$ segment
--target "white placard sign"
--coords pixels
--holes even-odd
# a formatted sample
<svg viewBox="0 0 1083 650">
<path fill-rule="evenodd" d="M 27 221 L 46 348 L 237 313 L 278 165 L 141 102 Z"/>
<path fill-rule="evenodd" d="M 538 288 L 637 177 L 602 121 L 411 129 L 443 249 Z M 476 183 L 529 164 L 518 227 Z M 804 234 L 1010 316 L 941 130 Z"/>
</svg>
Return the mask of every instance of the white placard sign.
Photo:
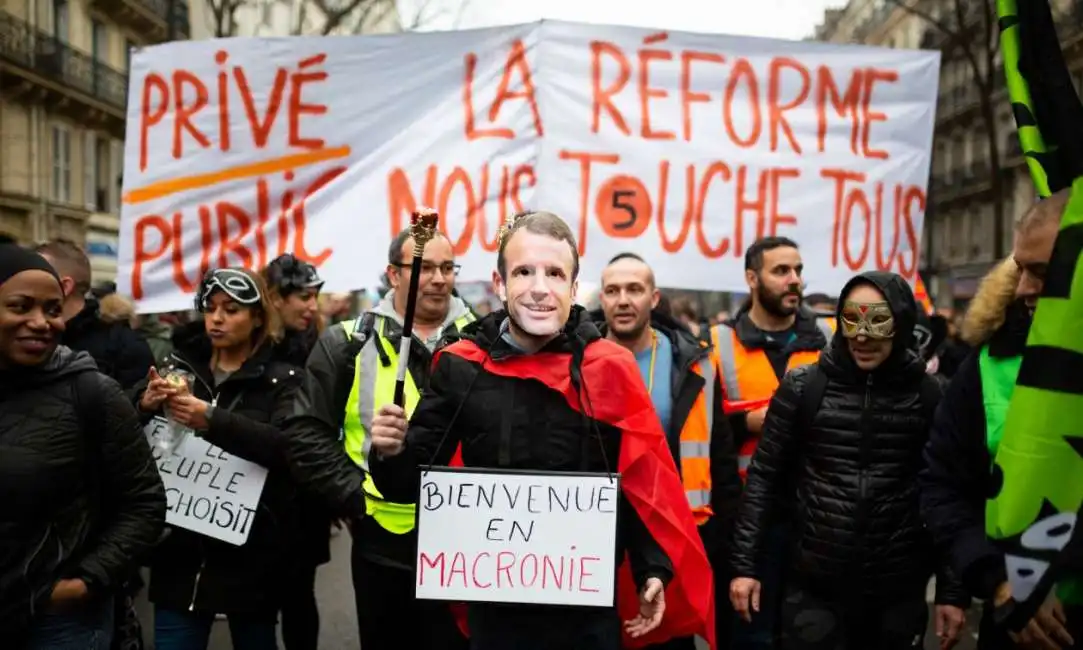
<svg viewBox="0 0 1083 650">
<path fill-rule="evenodd" d="M 461 267 L 460 282 L 491 279 L 502 221 L 524 209 L 549 210 L 565 219 L 577 236 L 584 279 L 595 280 L 615 253 L 636 252 L 653 265 L 659 287 L 745 292 L 744 253 L 759 235 L 788 236 L 801 245 L 808 290 L 835 294 L 855 272 L 878 269 L 915 277 L 925 211 L 941 57 L 937 52 L 675 32 L 550 21 L 455 32 L 346 37 L 237 38 L 176 42 L 138 49 L 131 62 L 117 281 L 119 292 L 133 297 L 142 313 L 188 308 L 203 272 L 211 266 L 244 265 L 255 270 L 287 251 L 317 266 L 329 292 L 371 287 L 385 269 L 387 246 L 420 204 L 435 207 Z"/>
<path fill-rule="evenodd" d="M 433 468 L 421 474 L 418 507 L 417 598 L 441 600 L 611 607 L 615 604 L 617 514 L 620 491 L 619 476 L 602 474 L 513 472 Z"/>
<path fill-rule="evenodd" d="M 232 456 L 199 436 L 189 435 L 171 456 L 166 456 L 155 442 L 167 425 L 166 419 L 155 417 L 145 428 L 167 495 L 167 524 L 180 527 L 239 546 L 247 542 L 268 471 L 260 465 Z"/>
</svg>

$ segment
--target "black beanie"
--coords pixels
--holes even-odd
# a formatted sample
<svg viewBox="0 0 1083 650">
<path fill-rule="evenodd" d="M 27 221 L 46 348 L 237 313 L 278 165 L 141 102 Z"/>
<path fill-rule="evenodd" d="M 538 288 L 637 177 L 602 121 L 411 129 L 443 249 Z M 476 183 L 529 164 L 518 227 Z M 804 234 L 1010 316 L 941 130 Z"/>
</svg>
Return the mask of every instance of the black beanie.
<svg viewBox="0 0 1083 650">
<path fill-rule="evenodd" d="M 0 285 L 6 283 L 11 277 L 24 271 L 35 270 L 45 271 L 54 277 L 60 284 L 60 278 L 56 271 L 45 258 L 38 253 L 13 244 L 0 244 Z"/>
</svg>

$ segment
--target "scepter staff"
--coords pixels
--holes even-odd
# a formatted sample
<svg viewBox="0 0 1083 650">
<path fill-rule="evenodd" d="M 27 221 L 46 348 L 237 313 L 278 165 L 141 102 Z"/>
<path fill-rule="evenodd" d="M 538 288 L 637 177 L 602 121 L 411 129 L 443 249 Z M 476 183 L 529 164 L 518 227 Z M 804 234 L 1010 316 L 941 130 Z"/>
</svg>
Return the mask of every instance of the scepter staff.
<svg viewBox="0 0 1083 650">
<path fill-rule="evenodd" d="M 406 375 L 408 371 L 409 354 L 413 338 L 413 325 L 421 275 L 423 254 L 426 244 L 435 237 L 439 216 L 437 212 L 429 208 L 420 208 L 411 215 L 410 233 L 414 243 L 411 267 L 411 274 L 404 317 L 393 402 L 397 406 L 404 407 Z"/>
</svg>

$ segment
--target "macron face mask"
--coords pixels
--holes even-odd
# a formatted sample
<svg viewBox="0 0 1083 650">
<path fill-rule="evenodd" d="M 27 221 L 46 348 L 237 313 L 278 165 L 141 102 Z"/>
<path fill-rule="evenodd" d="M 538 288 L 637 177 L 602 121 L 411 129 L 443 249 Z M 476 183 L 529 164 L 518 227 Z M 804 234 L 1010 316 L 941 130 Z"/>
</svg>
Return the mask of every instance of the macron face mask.
<svg viewBox="0 0 1083 650">
<path fill-rule="evenodd" d="M 863 303 L 851 301 L 845 301 L 840 318 L 843 336 L 850 339 L 862 336 L 872 339 L 884 340 L 893 339 L 895 332 L 895 321 L 888 302 L 884 301 Z"/>
</svg>

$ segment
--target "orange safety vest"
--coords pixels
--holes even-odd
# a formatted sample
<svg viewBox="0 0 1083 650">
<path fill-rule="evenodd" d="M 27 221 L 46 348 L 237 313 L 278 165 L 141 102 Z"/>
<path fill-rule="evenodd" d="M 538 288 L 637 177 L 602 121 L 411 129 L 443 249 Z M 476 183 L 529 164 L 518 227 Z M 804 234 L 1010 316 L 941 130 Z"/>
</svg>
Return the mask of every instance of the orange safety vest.
<svg viewBox="0 0 1083 650">
<path fill-rule="evenodd" d="M 734 328 L 724 325 L 716 325 L 711 332 L 714 362 L 724 391 L 723 411 L 727 414 L 752 411 L 766 406 L 779 386 L 779 381 L 764 349 L 747 349 L 739 339 Z M 750 436 L 738 451 L 738 469 L 742 481 L 746 480 L 748 467 L 759 441 L 759 436 Z M 821 350 L 804 350 L 792 353 L 787 363 L 787 370 L 814 363 L 819 359 Z M 835 319 L 817 319 L 817 325 L 829 341 L 833 335 L 835 328 Z"/>
<path fill-rule="evenodd" d="M 705 379 L 704 387 L 696 399 L 680 433 L 680 457 L 682 482 L 697 525 L 702 525 L 712 516 L 710 450 L 714 414 L 715 384 L 715 365 L 708 355 L 693 365 L 693 370 Z"/>
</svg>

